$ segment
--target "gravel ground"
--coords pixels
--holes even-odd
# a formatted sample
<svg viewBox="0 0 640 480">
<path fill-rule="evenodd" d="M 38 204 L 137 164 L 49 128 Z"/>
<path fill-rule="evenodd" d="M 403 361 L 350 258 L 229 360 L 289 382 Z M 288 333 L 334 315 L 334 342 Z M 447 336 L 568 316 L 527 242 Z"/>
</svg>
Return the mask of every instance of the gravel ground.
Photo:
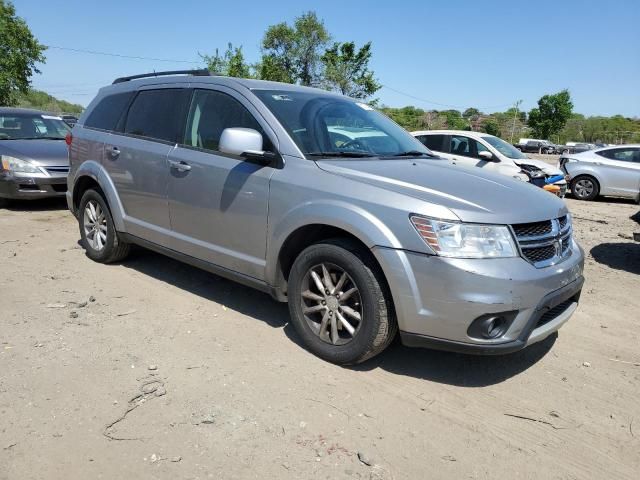
<svg viewBox="0 0 640 480">
<path fill-rule="evenodd" d="M 288 322 L 287 307 L 260 293 L 139 248 L 122 264 L 106 266 L 91 262 L 79 247 L 77 224 L 61 202 L 18 204 L 0 214 L 0 479 L 187 478 L 371 479 L 472 478 L 636 479 L 640 468 L 640 246 L 629 239 L 631 232 L 640 230 L 638 206 L 624 201 L 579 202 L 566 200 L 575 217 L 575 235 L 587 252 L 586 283 L 579 310 L 558 336 L 518 353 L 502 357 L 476 357 L 405 348 L 396 343 L 382 355 L 357 368 L 341 368 L 322 361 L 303 350 Z"/>
</svg>

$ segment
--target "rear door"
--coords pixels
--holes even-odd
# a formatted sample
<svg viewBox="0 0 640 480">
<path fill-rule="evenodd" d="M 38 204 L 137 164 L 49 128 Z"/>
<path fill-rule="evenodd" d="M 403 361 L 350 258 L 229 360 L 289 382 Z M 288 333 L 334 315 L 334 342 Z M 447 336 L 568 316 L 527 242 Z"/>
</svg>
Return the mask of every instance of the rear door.
<svg viewBox="0 0 640 480">
<path fill-rule="evenodd" d="M 130 105 L 126 114 L 121 120 L 115 132 L 106 139 L 105 144 L 104 166 L 113 181 L 123 206 L 125 214 L 124 221 L 128 233 L 158 244 L 166 244 L 170 237 L 170 225 L 167 198 L 168 162 L 167 156 L 176 143 L 183 127 L 189 92 L 185 85 L 172 84 L 165 87 L 160 86 L 146 87 L 137 92 Z"/>
<path fill-rule="evenodd" d="M 220 85 L 214 88 L 194 90 L 187 118 L 184 138 L 169 156 L 170 166 L 168 197 L 173 237 L 172 248 L 180 252 L 258 279 L 264 280 L 270 179 L 276 169 L 247 160 L 239 156 L 219 152 L 220 136 L 225 128 L 239 127 L 250 128 L 262 133 L 264 150 L 275 151 L 275 134 L 247 99 L 232 89 Z"/>
<path fill-rule="evenodd" d="M 602 187 L 603 193 L 635 198 L 638 194 L 640 187 L 640 147 L 622 147 L 594 152 L 597 159 L 598 168 L 601 172 Z"/>
</svg>

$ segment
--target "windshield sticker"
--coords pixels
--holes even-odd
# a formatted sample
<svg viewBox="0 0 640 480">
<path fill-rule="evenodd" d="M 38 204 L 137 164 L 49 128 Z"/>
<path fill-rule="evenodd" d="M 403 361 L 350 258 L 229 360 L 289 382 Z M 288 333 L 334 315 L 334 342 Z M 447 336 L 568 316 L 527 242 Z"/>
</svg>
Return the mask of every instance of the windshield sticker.
<svg viewBox="0 0 640 480">
<path fill-rule="evenodd" d="M 361 108 L 368 111 L 372 111 L 375 109 L 370 106 L 364 103 L 356 102 L 356 106 L 357 105 Z"/>
<path fill-rule="evenodd" d="M 46 115 L 42 115 L 40 116 L 44 119 L 53 120 L 58 120 L 62 121 L 62 118 L 57 116 Z"/>
<path fill-rule="evenodd" d="M 293 100 L 289 95 L 283 94 L 276 94 L 272 95 L 272 98 L 277 101 L 293 101 Z"/>
</svg>

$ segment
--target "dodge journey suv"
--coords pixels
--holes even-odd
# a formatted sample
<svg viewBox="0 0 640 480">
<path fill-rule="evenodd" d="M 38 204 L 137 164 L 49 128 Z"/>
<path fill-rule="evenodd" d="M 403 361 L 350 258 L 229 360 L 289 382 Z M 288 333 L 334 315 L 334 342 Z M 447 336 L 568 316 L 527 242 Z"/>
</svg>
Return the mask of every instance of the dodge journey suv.
<svg viewBox="0 0 640 480">
<path fill-rule="evenodd" d="M 292 322 L 307 348 L 324 359 L 341 364 L 359 363 L 381 352 L 398 333 L 404 345 L 491 354 L 512 352 L 544 339 L 561 327 L 575 311 L 582 287 L 583 253 L 573 238 L 571 217 L 563 201 L 532 185 L 494 173 L 453 167 L 385 116 L 363 103 L 321 90 L 285 84 L 208 75 L 206 71 L 158 73 L 121 78 L 99 92 L 68 136 L 70 161 L 68 206 L 78 219 L 82 243 L 90 259 L 105 263 L 123 260 L 134 243 L 272 294 L 277 301 L 288 302 Z"/>
</svg>

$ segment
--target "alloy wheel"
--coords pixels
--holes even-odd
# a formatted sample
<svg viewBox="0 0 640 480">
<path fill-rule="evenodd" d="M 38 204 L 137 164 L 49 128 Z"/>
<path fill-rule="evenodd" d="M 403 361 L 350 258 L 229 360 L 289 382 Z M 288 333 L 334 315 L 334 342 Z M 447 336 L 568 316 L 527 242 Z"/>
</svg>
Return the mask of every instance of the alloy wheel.
<svg viewBox="0 0 640 480">
<path fill-rule="evenodd" d="M 90 200 L 85 207 L 83 217 L 83 222 L 85 237 L 91 248 L 97 251 L 103 250 L 107 241 L 107 233 L 108 231 L 106 215 L 99 203 L 94 200 Z"/>
<path fill-rule="evenodd" d="M 349 274 L 340 267 L 330 263 L 323 263 L 312 267 L 305 274 L 302 284 L 301 303 L 304 317 L 309 327 L 322 341 L 335 345 L 344 345 L 352 341 L 359 331 L 363 321 L 363 307 L 359 289 Z"/>
<path fill-rule="evenodd" d="M 573 193 L 580 198 L 586 198 L 592 195 L 595 187 L 592 181 L 588 179 L 579 179 L 575 184 L 574 188 L 575 192 Z"/>
</svg>

